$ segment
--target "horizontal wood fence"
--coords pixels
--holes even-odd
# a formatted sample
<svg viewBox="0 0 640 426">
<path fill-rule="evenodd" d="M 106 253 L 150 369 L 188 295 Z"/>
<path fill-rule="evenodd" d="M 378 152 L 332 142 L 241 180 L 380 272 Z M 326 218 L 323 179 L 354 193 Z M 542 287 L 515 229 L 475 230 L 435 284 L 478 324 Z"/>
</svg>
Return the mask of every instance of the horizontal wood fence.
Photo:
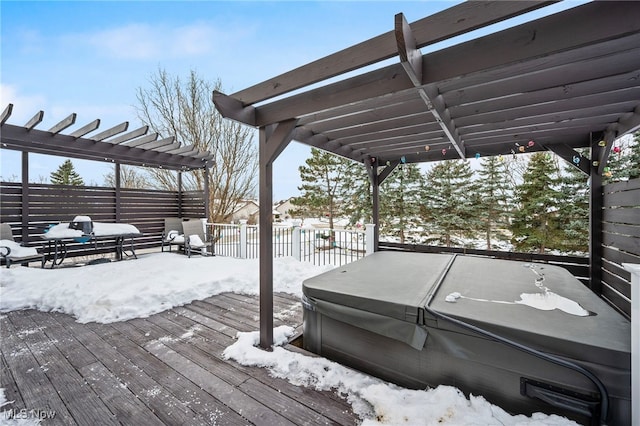
<svg viewBox="0 0 640 426">
<path fill-rule="evenodd" d="M 180 193 L 172 191 L 137 189 L 121 189 L 98 187 L 39 184 L 29 183 L 25 194 L 21 183 L 0 182 L 0 221 L 11 225 L 15 240 L 29 246 L 43 248 L 46 243 L 39 237 L 50 224 L 72 221 L 75 216 L 80 215 L 90 216 L 93 222 L 120 223 L 128 223 L 137 227 L 145 235 L 134 239 L 135 250 L 157 247 L 161 245 L 161 235 L 164 229 L 164 217 L 205 218 L 203 193 L 198 191 Z M 92 244 L 73 243 L 68 245 L 69 252 L 68 257 L 74 257 L 115 251 L 113 243 L 101 243 L 96 253 Z"/>
<path fill-rule="evenodd" d="M 631 274 L 622 267 L 622 263 L 631 263 L 640 264 L 640 179 L 635 179 L 630 181 L 613 183 L 603 187 L 602 259 L 602 297 L 630 317 L 631 313 Z"/>
</svg>

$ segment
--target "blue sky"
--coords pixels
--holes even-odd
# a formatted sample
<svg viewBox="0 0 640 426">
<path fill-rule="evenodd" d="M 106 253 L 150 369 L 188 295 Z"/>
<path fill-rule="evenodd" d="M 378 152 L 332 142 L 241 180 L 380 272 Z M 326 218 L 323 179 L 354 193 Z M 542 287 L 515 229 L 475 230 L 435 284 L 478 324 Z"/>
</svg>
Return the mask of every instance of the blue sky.
<svg viewBox="0 0 640 426">
<path fill-rule="evenodd" d="M 113 1 L 107 2 L 63 1 L 2 1 L 0 5 L 1 31 L 0 108 L 4 109 L 8 103 L 14 103 L 14 112 L 8 123 L 23 126 L 39 109 L 45 112 L 44 120 L 37 129 L 47 129 L 73 112 L 78 114 L 76 123 L 69 132 L 100 117 L 102 130 L 128 120 L 130 130 L 139 126 L 134 108 L 137 89 L 149 87 L 149 78 L 161 67 L 173 75 L 186 77 L 192 68 L 203 78 L 212 81 L 220 79 L 226 93 L 237 91 L 286 71 L 393 29 L 394 14 L 401 12 L 412 22 L 454 5 L 456 1 L 325 1 L 321 2 L 305 1 L 201 1 L 187 2 Z M 274 164 L 274 200 L 297 195 L 298 167 L 309 155 L 309 149 L 293 142 Z M 30 154 L 30 181 L 45 179 L 63 162 L 64 158 Z M 73 159 L 77 170 L 87 183 L 101 185 L 110 165 Z M 19 152 L 0 149 L 1 175 L 5 180 L 21 176 Z M 575 1 L 549 9 L 554 10 L 575 6 Z"/>
</svg>

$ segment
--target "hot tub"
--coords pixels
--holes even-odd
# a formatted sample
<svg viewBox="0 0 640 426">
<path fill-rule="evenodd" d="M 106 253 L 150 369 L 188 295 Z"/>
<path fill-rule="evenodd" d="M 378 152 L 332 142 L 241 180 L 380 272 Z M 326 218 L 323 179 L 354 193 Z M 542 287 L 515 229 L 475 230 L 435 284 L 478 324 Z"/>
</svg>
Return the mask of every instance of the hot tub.
<svg viewBox="0 0 640 426">
<path fill-rule="evenodd" d="M 528 414 L 538 411 L 566 416 L 584 424 L 589 422 L 625 425 L 631 423 L 631 333 L 629 321 L 599 298 L 563 268 L 557 266 L 457 255 L 386 252 L 377 252 L 360 260 L 306 280 L 303 284 L 304 323 L 303 346 L 307 350 L 405 387 L 420 389 L 444 384 L 455 386 L 467 394 L 481 395 L 510 412 Z"/>
</svg>

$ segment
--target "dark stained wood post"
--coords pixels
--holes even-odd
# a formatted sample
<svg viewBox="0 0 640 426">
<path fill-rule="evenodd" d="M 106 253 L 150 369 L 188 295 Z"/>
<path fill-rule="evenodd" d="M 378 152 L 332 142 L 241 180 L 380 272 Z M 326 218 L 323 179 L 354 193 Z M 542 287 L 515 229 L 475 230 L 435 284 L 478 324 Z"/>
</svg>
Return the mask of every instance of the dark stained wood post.
<svg viewBox="0 0 640 426">
<path fill-rule="evenodd" d="M 178 217 L 183 217 L 182 210 L 182 198 L 183 200 L 182 193 L 182 172 L 178 171 L 177 181 L 178 189 L 177 187 L 178 193 Z"/>
<path fill-rule="evenodd" d="M 209 210 L 210 204 L 210 198 L 209 175 L 209 167 L 207 164 L 204 168 L 204 205 L 206 222 L 209 223 L 210 221 L 210 214 Z"/>
<path fill-rule="evenodd" d="M 21 204 L 22 208 L 21 217 L 21 231 L 22 243 L 28 243 L 29 227 L 29 218 L 30 214 L 29 209 L 29 153 L 26 151 L 22 151 L 22 195 L 22 200 Z"/>
<path fill-rule="evenodd" d="M 380 224 L 379 223 L 379 187 L 380 183 L 377 171 L 378 167 L 378 161 L 374 158 L 369 158 L 369 164 L 365 163 L 367 169 L 372 190 L 372 221 L 375 225 L 373 233 L 374 235 L 374 240 L 373 245 L 374 251 L 378 251 L 379 235 Z"/>
<path fill-rule="evenodd" d="M 120 163 L 116 162 L 114 170 L 115 184 L 115 221 L 120 223 L 121 219 L 121 168 Z"/>
<path fill-rule="evenodd" d="M 272 183 L 273 163 L 278 156 L 286 147 L 291 140 L 298 120 L 289 120 L 273 126 L 261 127 L 259 131 L 259 230 L 260 288 L 260 346 L 264 349 L 269 350 L 273 344 L 273 233 L 272 229 L 273 193 Z"/>
<path fill-rule="evenodd" d="M 602 293 L 602 245 L 603 197 L 602 177 L 598 172 L 598 164 L 592 164 L 590 176 L 590 201 L 589 240 L 589 255 L 590 259 L 589 266 L 589 274 L 590 278 L 589 287 L 593 291 L 600 296 Z M 592 158 L 600 158 L 595 154 L 598 150 L 597 146 L 597 140 L 591 144 L 596 144 L 592 148 Z"/>
</svg>

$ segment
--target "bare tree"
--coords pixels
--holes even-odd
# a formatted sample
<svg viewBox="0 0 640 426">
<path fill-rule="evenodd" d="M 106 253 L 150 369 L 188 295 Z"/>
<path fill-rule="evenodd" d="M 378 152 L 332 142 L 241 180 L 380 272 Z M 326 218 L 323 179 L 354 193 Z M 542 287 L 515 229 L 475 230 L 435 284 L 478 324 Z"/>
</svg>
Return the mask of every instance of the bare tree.
<svg viewBox="0 0 640 426">
<path fill-rule="evenodd" d="M 121 188 L 149 188 L 151 185 L 144 171 L 144 170 L 131 166 L 120 165 L 120 182 Z M 108 187 L 115 187 L 115 165 L 113 170 L 104 175 L 104 184 Z"/>
<path fill-rule="evenodd" d="M 195 71 L 191 71 L 187 80 L 183 82 L 180 78 L 169 75 L 165 70 L 159 69 L 157 73 L 149 77 L 150 87 L 146 89 L 139 88 L 137 94 L 139 105 L 137 107 L 138 117 L 154 131 L 164 136 L 175 135 L 183 145 L 192 145 L 198 149 L 211 151 L 214 155 L 214 163 L 209 174 L 210 202 L 209 213 L 211 220 L 217 222 L 225 222 L 230 218 L 240 201 L 254 197 L 257 172 L 257 148 L 253 141 L 254 131 L 250 128 L 223 118 L 216 110 L 212 100 L 212 90 L 222 90 L 220 79 L 211 84 L 199 77 Z M 177 173 L 161 169 L 150 169 L 149 174 L 153 180 L 152 184 L 161 189 L 177 190 Z M 202 190 L 204 186 L 204 171 L 198 170 L 193 172 L 183 173 L 183 190 Z"/>
</svg>

